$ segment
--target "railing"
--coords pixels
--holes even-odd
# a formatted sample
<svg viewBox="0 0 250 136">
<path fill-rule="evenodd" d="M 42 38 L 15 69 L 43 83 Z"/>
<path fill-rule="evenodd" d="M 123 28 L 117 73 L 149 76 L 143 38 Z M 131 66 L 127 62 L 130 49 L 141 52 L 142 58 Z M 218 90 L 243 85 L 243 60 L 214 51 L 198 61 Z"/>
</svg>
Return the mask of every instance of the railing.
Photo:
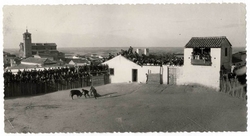
<svg viewBox="0 0 250 136">
<path fill-rule="evenodd" d="M 78 78 L 71 80 L 60 80 L 53 82 L 49 81 L 41 82 L 34 82 L 30 81 L 24 82 L 20 81 L 10 82 L 4 86 L 4 97 L 6 98 L 10 97 L 29 96 L 33 95 L 44 94 L 61 90 L 64 90 L 76 88 L 87 87 L 92 85 L 95 86 L 104 85 L 110 83 L 109 78 L 109 74 L 98 74 L 100 75 L 92 76 L 87 76 L 83 78 Z"/>
<path fill-rule="evenodd" d="M 209 60 L 199 59 L 191 59 L 191 64 L 194 65 L 198 65 L 211 66 L 212 64 L 213 63 Z"/>
<path fill-rule="evenodd" d="M 211 61 L 211 56 L 210 55 L 206 55 L 203 54 L 199 55 L 192 55 L 191 58 L 191 64 L 194 65 L 198 65 L 211 66 L 212 62 Z"/>
</svg>

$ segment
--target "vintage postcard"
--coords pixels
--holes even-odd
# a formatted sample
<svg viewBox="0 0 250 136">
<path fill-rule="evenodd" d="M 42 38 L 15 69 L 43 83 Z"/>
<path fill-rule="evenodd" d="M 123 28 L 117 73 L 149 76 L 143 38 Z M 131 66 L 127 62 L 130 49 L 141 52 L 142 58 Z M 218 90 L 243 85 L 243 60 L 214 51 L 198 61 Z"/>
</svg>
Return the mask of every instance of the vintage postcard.
<svg viewBox="0 0 250 136">
<path fill-rule="evenodd" d="M 247 12 L 246 3 L 207 3 L 191 4 L 185 3 L 173 4 L 169 3 L 163 4 L 99 4 L 31 5 L 2 5 L 3 19 L 3 81 L 3 109 L 4 113 L 3 128 L 4 133 L 107 133 L 122 132 L 142 133 L 155 132 L 172 133 L 179 132 L 185 134 L 192 132 L 204 133 L 215 132 L 236 132 L 244 135 L 248 133 L 247 113 L 247 82 L 246 78 L 247 56 L 247 22 L 246 18 Z"/>
</svg>

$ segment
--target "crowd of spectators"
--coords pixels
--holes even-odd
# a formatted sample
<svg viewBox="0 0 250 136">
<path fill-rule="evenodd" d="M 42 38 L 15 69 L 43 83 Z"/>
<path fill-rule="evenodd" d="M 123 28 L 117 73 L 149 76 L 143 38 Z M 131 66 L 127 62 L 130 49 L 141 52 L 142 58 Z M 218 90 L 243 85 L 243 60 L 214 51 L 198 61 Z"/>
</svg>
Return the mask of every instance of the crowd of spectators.
<svg viewBox="0 0 250 136">
<path fill-rule="evenodd" d="M 108 68 L 108 66 L 106 65 L 102 65 L 94 66 L 90 65 L 87 65 L 83 66 L 75 66 L 67 67 L 49 68 L 48 69 L 44 68 L 44 70 L 35 70 L 37 69 L 31 70 L 26 70 L 20 71 L 20 70 L 15 74 L 8 70 L 4 72 L 4 83 L 5 85 L 9 85 L 9 83 L 16 82 L 22 82 L 26 83 L 28 82 L 33 83 L 46 82 L 51 83 L 49 82 L 57 83 L 61 83 L 65 81 L 72 81 L 80 79 L 78 78 L 83 78 L 87 76 L 94 76 L 98 74 L 103 74 L 107 72 Z"/>
<path fill-rule="evenodd" d="M 157 54 L 153 55 L 155 54 L 144 55 L 146 54 L 139 55 L 136 51 L 133 51 L 133 48 L 130 46 L 128 50 L 122 50 L 118 53 L 115 55 L 109 53 L 109 55 L 106 59 L 108 60 L 113 58 L 118 55 L 121 55 L 130 60 L 139 65 L 171 65 L 182 66 L 183 64 L 183 57 L 178 57 L 173 54 L 158 55 Z"/>
<path fill-rule="evenodd" d="M 209 53 L 207 52 L 199 53 L 201 52 L 192 52 L 193 59 L 201 59 L 207 61 L 211 61 L 211 57 Z M 194 56 L 199 56 L 197 58 Z"/>
</svg>

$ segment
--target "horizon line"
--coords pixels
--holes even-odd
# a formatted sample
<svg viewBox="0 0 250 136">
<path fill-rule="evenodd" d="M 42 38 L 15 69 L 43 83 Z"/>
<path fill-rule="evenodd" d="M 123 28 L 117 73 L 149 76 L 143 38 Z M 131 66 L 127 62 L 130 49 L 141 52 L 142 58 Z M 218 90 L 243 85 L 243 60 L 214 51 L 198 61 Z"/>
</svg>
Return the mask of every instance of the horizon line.
<svg viewBox="0 0 250 136">
<path fill-rule="evenodd" d="M 168 47 L 173 48 L 185 48 L 185 46 L 176 46 L 178 47 L 174 46 L 156 46 L 158 47 L 150 46 L 140 46 L 142 47 L 138 46 L 140 47 L 134 46 L 135 47 L 132 46 L 130 47 L 137 48 L 146 48 L 144 47 L 149 48 L 170 48 Z M 90 48 L 95 46 L 83 46 L 85 47 L 77 46 L 72 46 L 74 47 L 70 46 L 72 47 L 57 47 L 57 49 L 60 48 Z M 111 48 L 109 47 L 113 48 L 117 48 L 117 46 L 103 47 L 99 46 L 94 48 Z M 15 47 L 7 48 L 3 47 L 3 49 L 20 49 L 17 47 L 18 48 Z M 238 48 L 244 48 L 242 47 L 248 48 L 245 46 L 236 46 L 237 49 Z M 121 48 L 125 47 L 129 47 L 128 48 L 131 46 L 121 46 Z M 235 48 L 235 47 L 233 47 L 231 48 Z"/>
</svg>

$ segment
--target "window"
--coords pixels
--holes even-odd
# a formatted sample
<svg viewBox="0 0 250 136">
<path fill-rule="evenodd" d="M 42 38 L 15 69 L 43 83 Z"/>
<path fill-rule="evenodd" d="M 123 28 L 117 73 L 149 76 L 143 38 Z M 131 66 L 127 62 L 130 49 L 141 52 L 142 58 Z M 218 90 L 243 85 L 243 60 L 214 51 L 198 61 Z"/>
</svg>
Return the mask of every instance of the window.
<svg viewBox="0 0 250 136">
<path fill-rule="evenodd" d="M 200 65 L 211 66 L 211 48 L 194 48 L 191 56 L 191 64 L 194 65 Z"/>
<path fill-rule="evenodd" d="M 227 56 L 227 51 L 228 51 L 226 47 L 225 49 L 225 56 Z"/>
<path fill-rule="evenodd" d="M 114 68 L 111 68 L 109 69 L 110 75 L 114 75 Z"/>
</svg>

